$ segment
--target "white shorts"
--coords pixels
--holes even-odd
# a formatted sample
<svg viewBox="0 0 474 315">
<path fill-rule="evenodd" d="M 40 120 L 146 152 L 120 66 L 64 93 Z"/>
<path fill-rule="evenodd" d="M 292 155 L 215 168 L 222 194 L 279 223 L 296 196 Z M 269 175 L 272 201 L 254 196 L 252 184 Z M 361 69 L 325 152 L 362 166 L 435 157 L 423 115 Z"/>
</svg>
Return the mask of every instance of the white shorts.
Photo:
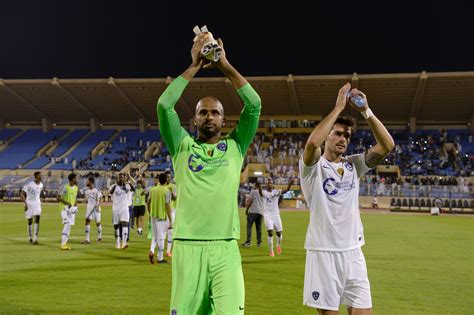
<svg viewBox="0 0 474 315">
<path fill-rule="evenodd" d="M 72 213 L 68 207 L 65 207 L 61 212 L 62 224 L 76 225 L 75 224 L 75 218 L 76 214 Z"/>
<path fill-rule="evenodd" d="M 116 225 L 120 223 L 121 222 L 129 222 L 130 216 L 129 209 L 127 208 L 128 209 L 118 210 L 113 210 L 113 224 Z"/>
<path fill-rule="evenodd" d="M 274 230 L 278 232 L 284 231 L 283 230 L 282 225 L 281 218 L 279 214 L 272 214 L 270 215 L 264 215 L 265 226 L 266 226 L 267 231 L 270 230 Z"/>
<path fill-rule="evenodd" d="M 91 221 L 95 221 L 98 223 L 100 223 L 101 219 L 101 209 L 99 206 L 98 209 L 94 210 L 96 208 L 87 209 L 86 212 L 85 218 L 91 220 Z"/>
<path fill-rule="evenodd" d="M 168 222 L 165 220 L 161 220 L 155 217 L 151 218 L 152 227 L 153 237 L 155 241 L 163 239 L 165 239 L 167 233 L 168 227 Z"/>
<path fill-rule="evenodd" d="M 172 225 L 174 225 L 176 210 L 177 209 L 171 209 L 171 219 Z M 166 221 L 169 226 L 169 219 L 167 216 Z"/>
<path fill-rule="evenodd" d="M 355 308 L 372 308 L 372 304 L 370 286 L 367 273 L 366 262 L 361 248 L 343 252 L 316 251 L 307 250 L 305 273 L 303 300 L 303 304 L 312 307 L 324 310 L 338 311 L 341 304 Z"/>
<path fill-rule="evenodd" d="M 42 207 L 28 207 L 28 208 L 25 212 L 25 217 L 26 219 L 30 219 L 34 217 L 32 216 L 40 216 L 42 211 L 41 208 Z"/>
</svg>

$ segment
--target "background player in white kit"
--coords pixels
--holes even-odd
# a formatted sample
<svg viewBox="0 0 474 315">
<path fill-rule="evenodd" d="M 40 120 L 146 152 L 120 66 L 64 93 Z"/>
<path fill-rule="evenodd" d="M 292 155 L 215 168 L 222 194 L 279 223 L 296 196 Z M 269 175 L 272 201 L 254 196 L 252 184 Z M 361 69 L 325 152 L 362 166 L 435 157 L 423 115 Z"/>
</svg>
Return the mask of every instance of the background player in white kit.
<svg viewBox="0 0 474 315">
<path fill-rule="evenodd" d="M 38 245 L 38 239 L 39 227 L 41 212 L 41 194 L 43 187 L 41 175 L 40 171 L 34 173 L 34 181 L 30 182 L 23 187 L 21 192 L 20 197 L 22 201 L 25 205 L 25 216 L 28 221 L 28 228 L 29 242 L 34 245 Z M 34 221 L 34 233 L 32 236 L 32 229 L 33 219 Z"/>
<path fill-rule="evenodd" d="M 267 189 L 263 191 L 264 201 L 264 219 L 266 228 L 268 233 L 268 237 L 269 255 L 273 257 L 274 256 L 273 243 L 273 230 L 275 229 L 277 237 L 277 254 L 281 254 L 282 232 L 283 231 L 282 224 L 279 207 L 279 200 L 280 196 L 284 195 L 291 187 L 293 180 L 289 180 L 288 187 L 284 190 L 278 189 L 274 189 L 273 180 L 269 177 L 267 180 Z"/>
<path fill-rule="evenodd" d="M 120 173 L 119 178 L 117 183 L 111 186 L 110 191 L 112 198 L 113 222 L 115 231 L 116 243 L 116 249 L 125 249 L 129 247 L 127 242 L 129 231 L 128 224 L 130 219 L 129 208 L 129 192 L 131 191 L 131 187 L 126 181 L 126 177 L 124 173 Z M 120 226 L 122 227 L 122 232 L 120 236 Z M 122 243 L 119 241 L 122 240 Z"/>
<path fill-rule="evenodd" d="M 310 222 L 308 227 L 305 245 L 307 252 L 303 304 L 318 309 L 323 314 L 337 314 L 340 304 L 347 305 L 349 314 L 371 314 L 372 303 L 365 259 L 361 249 L 364 244 L 363 228 L 360 217 L 358 196 L 359 190 L 359 177 L 381 162 L 394 146 L 394 141 L 386 129 L 368 107 L 366 96 L 355 88 L 349 93 L 351 85 L 348 83 L 339 90 L 335 108 L 318 124 L 309 137 L 299 164 L 302 189 L 310 210 Z M 338 117 L 346 106 L 346 102 L 362 114 L 367 121 L 375 137 L 377 144 L 364 153 L 343 157 L 349 143 L 352 132 L 352 120 Z M 365 99 L 365 106 L 358 108 L 347 96 L 358 95 Z M 321 145 L 325 143 L 323 156 L 321 154 Z"/>
<path fill-rule="evenodd" d="M 86 244 L 90 244 L 90 223 L 92 220 L 96 222 L 98 233 L 98 242 L 102 242 L 102 235 L 101 214 L 101 210 L 100 206 L 102 195 L 101 191 L 94 187 L 95 181 L 93 177 L 88 178 L 87 187 L 82 190 L 82 192 L 85 196 L 87 200 L 87 208 L 85 216 L 85 227 L 86 239 L 81 243 Z"/>
</svg>

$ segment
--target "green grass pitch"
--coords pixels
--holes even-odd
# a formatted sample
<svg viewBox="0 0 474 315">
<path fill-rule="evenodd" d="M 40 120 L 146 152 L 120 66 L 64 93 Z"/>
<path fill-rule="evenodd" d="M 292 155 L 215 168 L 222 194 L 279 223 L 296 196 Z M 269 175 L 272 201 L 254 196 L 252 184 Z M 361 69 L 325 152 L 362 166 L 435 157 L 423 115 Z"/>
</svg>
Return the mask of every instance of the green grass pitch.
<svg viewBox="0 0 474 315">
<path fill-rule="evenodd" d="M 40 246 L 28 245 L 26 223 L 21 204 L 0 204 L 0 314 L 66 314 L 70 313 L 139 314 L 168 314 L 171 280 L 171 265 L 150 265 L 147 259 L 149 243 L 145 235 L 139 237 L 133 229 L 129 249 L 122 251 L 114 249 L 110 206 L 103 206 L 104 242 L 100 244 L 94 243 L 97 235 L 95 225 L 91 225 L 91 245 L 80 244 L 84 237 L 84 204 L 81 208 L 71 233 L 71 251 L 59 251 L 62 225 L 57 205 L 44 205 L 39 237 Z M 372 291 L 374 314 L 474 314 L 474 217 L 389 214 L 363 213 L 362 218 L 365 228 L 366 244 L 363 248 L 367 262 Z M 246 290 L 246 314 L 316 314 L 315 310 L 302 306 L 302 296 L 305 256 L 303 247 L 309 212 L 281 211 L 284 228 L 283 255 L 272 258 L 267 255 L 266 236 L 261 248 L 251 247 L 241 249 Z M 244 236 L 245 222 L 241 213 L 241 229 Z"/>
</svg>

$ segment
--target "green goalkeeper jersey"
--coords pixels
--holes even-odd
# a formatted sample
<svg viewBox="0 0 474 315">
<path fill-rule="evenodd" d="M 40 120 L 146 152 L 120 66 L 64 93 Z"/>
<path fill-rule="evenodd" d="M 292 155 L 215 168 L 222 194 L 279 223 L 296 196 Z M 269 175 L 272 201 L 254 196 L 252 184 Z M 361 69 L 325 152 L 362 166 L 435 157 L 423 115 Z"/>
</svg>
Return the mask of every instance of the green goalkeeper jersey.
<svg viewBox="0 0 474 315">
<path fill-rule="evenodd" d="M 174 107 L 189 82 L 183 78 L 178 76 L 168 87 L 159 99 L 157 108 L 160 131 L 171 155 L 175 174 L 177 199 L 176 208 L 178 209 L 176 213 L 173 238 L 179 239 L 204 240 L 239 239 L 240 229 L 237 199 L 240 180 L 240 172 L 245 154 L 257 130 L 261 107 L 260 98 L 250 84 L 246 84 L 237 91 L 244 104 L 238 125 L 232 132 L 221 138 L 217 144 L 206 144 L 193 137 L 181 126 L 179 118 Z"/>
</svg>

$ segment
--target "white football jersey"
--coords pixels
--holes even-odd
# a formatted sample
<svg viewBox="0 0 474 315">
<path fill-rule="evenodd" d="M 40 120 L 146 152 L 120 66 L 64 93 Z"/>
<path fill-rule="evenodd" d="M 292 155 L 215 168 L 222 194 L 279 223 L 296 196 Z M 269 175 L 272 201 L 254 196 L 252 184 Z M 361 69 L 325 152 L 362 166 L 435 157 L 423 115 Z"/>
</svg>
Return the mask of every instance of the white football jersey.
<svg viewBox="0 0 474 315">
<path fill-rule="evenodd" d="M 345 157 L 338 163 L 332 163 L 322 156 L 316 164 L 310 167 L 305 165 L 302 156 L 299 161 L 299 167 L 302 191 L 310 210 L 310 220 L 307 232 L 305 246 L 306 250 L 333 251 L 346 251 L 359 248 L 364 245 L 363 225 L 360 218 L 359 203 L 359 178 L 371 169 L 365 165 L 365 154 L 357 154 Z"/>
<path fill-rule="evenodd" d="M 82 190 L 82 192 L 85 196 L 87 200 L 87 210 L 91 210 L 98 206 L 100 199 L 102 195 L 101 191 L 96 188 L 95 187 L 91 189 L 87 187 Z"/>
<path fill-rule="evenodd" d="M 128 198 L 127 205 L 128 203 L 128 207 L 129 207 L 133 205 L 133 191 L 130 190 L 127 194 Z"/>
<path fill-rule="evenodd" d="M 128 194 L 131 190 L 130 184 L 126 184 L 124 189 L 123 187 L 116 184 L 115 184 L 111 186 L 110 191 L 112 191 L 113 187 L 116 187 L 114 192 L 112 195 L 112 202 L 113 200 L 112 209 L 115 211 L 124 210 L 128 210 L 129 199 L 129 195 Z"/>
<path fill-rule="evenodd" d="M 26 202 L 29 208 L 38 208 L 41 206 L 40 195 L 43 188 L 43 183 L 41 183 L 37 184 L 33 181 L 25 185 L 22 189 L 26 194 Z"/>
<path fill-rule="evenodd" d="M 267 190 L 263 190 L 264 200 L 265 198 L 264 209 L 264 213 L 269 214 L 279 214 L 279 209 L 278 202 L 282 191 L 279 189 L 273 189 L 271 192 Z"/>
</svg>

